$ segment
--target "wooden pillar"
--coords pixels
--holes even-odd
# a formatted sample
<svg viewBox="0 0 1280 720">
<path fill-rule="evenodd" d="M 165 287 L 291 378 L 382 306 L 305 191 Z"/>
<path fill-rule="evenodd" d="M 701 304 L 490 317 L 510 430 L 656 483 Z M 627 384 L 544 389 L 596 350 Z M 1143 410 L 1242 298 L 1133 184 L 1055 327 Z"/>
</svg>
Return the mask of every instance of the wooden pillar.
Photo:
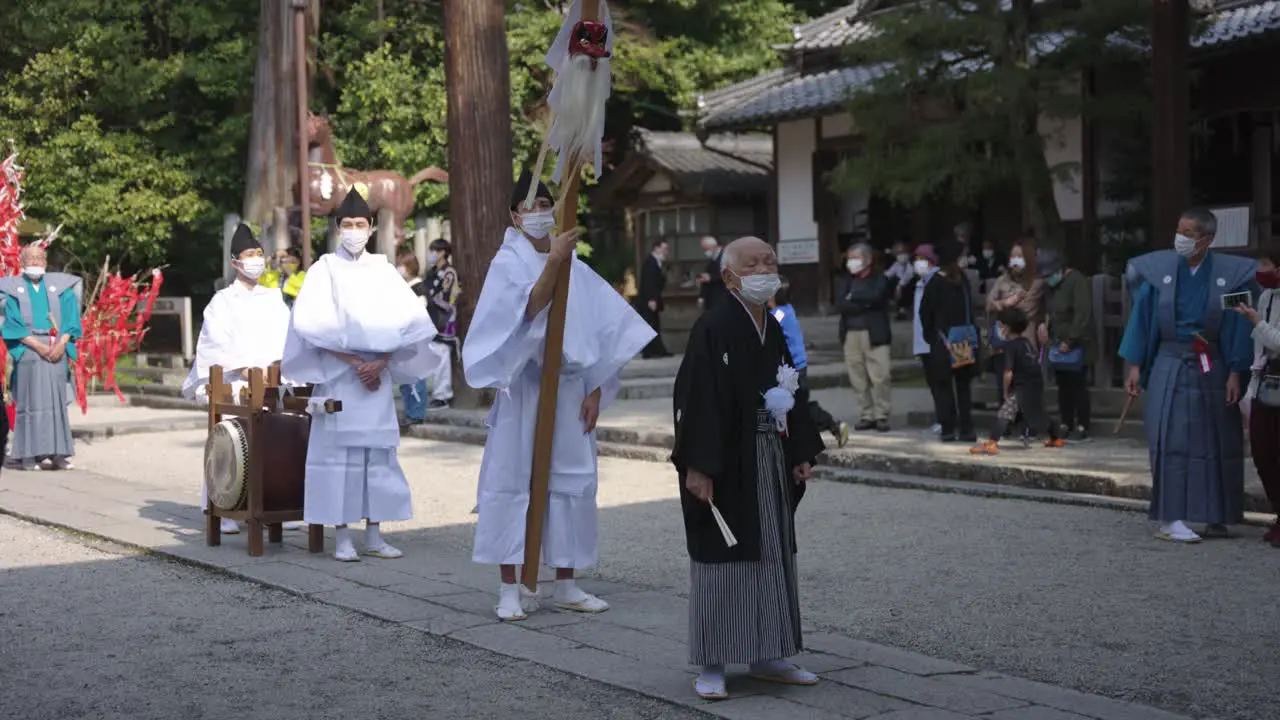
<svg viewBox="0 0 1280 720">
<path fill-rule="evenodd" d="M 386 255 L 393 262 L 398 253 L 395 217 L 394 212 L 387 208 L 378 209 L 376 220 L 377 224 L 377 232 L 375 248 L 375 252 Z"/>
<path fill-rule="evenodd" d="M 1260 117 L 1254 123 L 1252 137 L 1252 212 L 1253 226 L 1255 230 L 1254 239 L 1258 246 L 1265 248 L 1270 244 L 1273 234 L 1273 226 L 1271 220 L 1274 211 L 1272 204 L 1273 191 L 1272 160 L 1274 137 L 1274 128 L 1268 118 Z"/>
<path fill-rule="evenodd" d="M 273 208 L 270 247 L 269 253 L 287 250 L 290 244 L 290 237 L 287 208 L 278 206 Z"/>
<path fill-rule="evenodd" d="M 1152 14 L 1152 44 L 1151 67 L 1153 95 L 1152 198 L 1151 234 L 1147 245 L 1153 249 L 1166 248 L 1171 245 L 1178 217 L 1190 202 L 1189 115 L 1189 88 L 1186 63 L 1189 43 L 1189 0 L 1154 0 Z"/>
<path fill-rule="evenodd" d="M 237 228 L 241 220 L 240 216 L 233 214 L 228 214 L 224 216 L 224 228 L 222 248 L 222 273 L 221 277 L 224 282 L 229 282 L 232 277 L 231 257 L 230 252 L 232 239 Z"/>
<path fill-rule="evenodd" d="M 1070 266 L 1087 274 L 1097 273 L 1101 251 L 1098 220 L 1098 201 L 1100 178 L 1097 149 L 1097 128 L 1086 112 L 1081 118 L 1081 185 L 1082 209 L 1081 236 L 1079 242 L 1067 247 L 1066 258 Z M 1083 73 L 1081 90 L 1086 102 L 1093 97 L 1095 79 L 1093 71 L 1089 69 Z"/>
</svg>

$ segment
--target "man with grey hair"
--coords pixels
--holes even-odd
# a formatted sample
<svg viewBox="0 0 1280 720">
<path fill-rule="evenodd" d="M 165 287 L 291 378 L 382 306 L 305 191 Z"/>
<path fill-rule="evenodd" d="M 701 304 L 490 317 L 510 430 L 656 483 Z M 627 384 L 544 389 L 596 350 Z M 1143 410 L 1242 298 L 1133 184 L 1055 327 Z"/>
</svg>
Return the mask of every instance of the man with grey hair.
<svg viewBox="0 0 1280 720">
<path fill-rule="evenodd" d="M 731 298 L 704 313 L 694 325 L 674 387 L 675 442 L 672 457 L 680 479 L 680 494 L 690 560 L 689 633 L 690 662 L 703 668 L 693 686 L 704 699 L 727 699 L 725 664 L 749 663 L 751 675 L 766 681 L 802 685 L 816 684 L 817 676 L 786 660 L 803 649 L 795 558 L 794 511 L 811 476 L 811 466 L 824 448 L 809 412 L 808 391 L 801 384 L 781 328 L 766 307 L 781 285 L 773 247 L 756 237 L 732 241 L 723 252 L 721 277 Z"/>
<path fill-rule="evenodd" d="M 874 252 L 865 242 L 851 245 L 846 254 L 846 273 L 837 278 L 835 304 L 841 316 L 839 335 L 847 371 L 858 403 L 860 418 L 854 429 L 860 431 L 875 429 L 881 432 L 890 431 L 891 391 L 891 325 L 889 315 L 892 291 L 888 278 L 874 267 Z"/>
<path fill-rule="evenodd" d="M 1180 543 L 1198 543 L 1202 537 L 1188 526 L 1187 522 L 1205 524 L 1204 537 L 1226 537 L 1228 525 L 1243 520 L 1243 431 L 1239 406 L 1243 375 L 1249 371 L 1254 357 L 1250 323 L 1238 313 L 1228 311 L 1225 296 L 1245 292 L 1256 294 L 1256 260 L 1209 252 L 1216 233 L 1217 218 L 1209 211 L 1194 208 L 1181 214 L 1171 250 L 1154 251 L 1131 260 L 1126 276 L 1133 291 L 1133 308 L 1118 354 L 1129 364 L 1125 388 L 1132 397 L 1145 392 L 1144 424 L 1148 441 L 1153 485 L 1149 516 L 1161 524 L 1156 538 Z"/>
<path fill-rule="evenodd" d="M 707 312 L 714 308 L 721 300 L 727 298 L 727 293 L 721 275 L 723 251 L 716 238 L 708 235 L 701 238 L 700 245 L 704 255 L 707 259 L 704 271 L 697 276 L 696 281 L 699 287 L 700 300 L 703 312 Z"/>
<path fill-rule="evenodd" d="M 70 363 L 77 358 L 76 341 L 82 336 L 80 301 L 76 291 L 81 282 L 80 277 L 62 273 L 46 273 L 47 259 L 44 247 L 33 242 L 23 248 L 20 255 L 21 275 L 0 279 L 0 293 L 4 298 L 4 319 L 0 331 L 14 365 L 9 385 L 16 407 L 12 456 L 25 470 L 41 470 L 46 464 L 53 469 L 69 469 L 74 449 L 67 409 L 73 397 Z"/>
</svg>

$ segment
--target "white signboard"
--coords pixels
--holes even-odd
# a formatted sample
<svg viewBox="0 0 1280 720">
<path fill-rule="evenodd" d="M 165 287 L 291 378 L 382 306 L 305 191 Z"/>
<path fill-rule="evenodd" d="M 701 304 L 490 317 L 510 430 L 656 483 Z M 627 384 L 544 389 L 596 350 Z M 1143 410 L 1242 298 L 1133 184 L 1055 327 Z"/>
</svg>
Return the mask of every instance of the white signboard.
<svg viewBox="0 0 1280 720">
<path fill-rule="evenodd" d="M 1250 207 L 1246 206 L 1217 208 L 1210 210 L 1217 218 L 1217 230 L 1214 241 L 1211 247 L 1216 249 L 1231 248 L 1247 248 L 1250 244 Z"/>
<path fill-rule="evenodd" d="M 786 265 L 813 264 L 819 262 L 820 253 L 819 242 L 816 238 L 781 240 L 778 245 L 777 250 L 778 265 Z"/>
</svg>

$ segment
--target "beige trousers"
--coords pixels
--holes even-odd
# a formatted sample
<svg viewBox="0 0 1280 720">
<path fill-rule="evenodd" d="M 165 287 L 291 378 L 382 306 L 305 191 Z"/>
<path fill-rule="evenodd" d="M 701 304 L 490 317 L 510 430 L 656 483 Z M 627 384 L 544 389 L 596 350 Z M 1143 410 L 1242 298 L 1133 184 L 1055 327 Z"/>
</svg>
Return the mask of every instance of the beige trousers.
<svg viewBox="0 0 1280 720">
<path fill-rule="evenodd" d="M 846 367 L 859 408 L 860 420 L 889 420 L 891 406 L 891 346 L 887 344 L 877 347 L 871 347 L 869 332 L 865 330 L 851 330 L 846 334 L 843 350 Z"/>
</svg>

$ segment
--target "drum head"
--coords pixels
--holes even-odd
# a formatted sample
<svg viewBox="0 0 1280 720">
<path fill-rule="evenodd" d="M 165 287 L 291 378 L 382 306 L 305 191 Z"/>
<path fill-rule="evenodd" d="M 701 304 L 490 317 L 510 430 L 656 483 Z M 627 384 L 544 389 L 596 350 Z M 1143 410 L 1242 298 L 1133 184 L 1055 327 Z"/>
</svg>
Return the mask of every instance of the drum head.
<svg viewBox="0 0 1280 720">
<path fill-rule="evenodd" d="M 213 507 L 223 510 L 235 510 L 241 507 L 245 498 L 248 463 L 248 445 L 245 421 L 241 418 L 229 418 L 216 424 L 208 436 L 205 451 L 205 485 L 209 502 Z"/>
</svg>

